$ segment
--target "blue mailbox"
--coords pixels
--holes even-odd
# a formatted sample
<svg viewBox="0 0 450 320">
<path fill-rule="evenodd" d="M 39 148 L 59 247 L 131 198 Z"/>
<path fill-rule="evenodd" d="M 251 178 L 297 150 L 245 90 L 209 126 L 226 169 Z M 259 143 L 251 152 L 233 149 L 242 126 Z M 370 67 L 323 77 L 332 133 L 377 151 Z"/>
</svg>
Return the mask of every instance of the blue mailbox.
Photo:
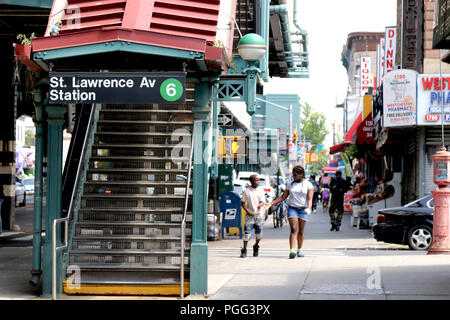
<svg viewBox="0 0 450 320">
<path fill-rule="evenodd" d="M 239 228 L 239 236 L 242 240 L 243 232 L 241 217 L 241 201 L 240 196 L 235 191 L 230 191 L 223 193 L 220 197 L 220 210 L 222 218 L 222 225 L 221 229 L 222 235 L 222 240 L 224 237 L 224 228 L 235 227 Z"/>
</svg>

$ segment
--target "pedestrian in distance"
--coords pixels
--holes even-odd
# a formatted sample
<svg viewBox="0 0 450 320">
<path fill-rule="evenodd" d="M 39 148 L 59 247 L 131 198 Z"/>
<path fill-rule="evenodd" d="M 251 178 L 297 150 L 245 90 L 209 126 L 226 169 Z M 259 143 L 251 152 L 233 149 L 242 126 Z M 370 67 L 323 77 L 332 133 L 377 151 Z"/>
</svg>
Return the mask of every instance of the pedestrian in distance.
<svg viewBox="0 0 450 320">
<path fill-rule="evenodd" d="M 253 249 L 253 256 L 258 256 L 259 252 L 259 244 L 262 237 L 262 233 L 264 221 L 264 214 L 266 201 L 266 197 L 263 189 L 259 187 L 260 179 L 257 175 L 251 175 L 249 178 L 251 185 L 244 190 L 241 200 L 241 204 L 246 212 L 244 231 L 244 239 L 240 257 L 244 259 L 247 255 L 247 245 L 251 238 L 253 229 L 255 230 L 255 236 L 256 240 Z"/>
<path fill-rule="evenodd" d="M 328 187 L 328 185 L 323 185 L 322 192 L 322 201 L 323 211 L 325 211 L 329 208 L 328 207 L 330 196 L 330 191 Z"/>
<path fill-rule="evenodd" d="M 310 181 L 305 178 L 305 172 L 303 167 L 299 166 L 295 166 L 292 171 L 293 175 L 293 181 L 288 183 L 282 196 L 268 204 L 272 206 L 282 202 L 288 198 L 287 202 L 288 208 L 288 218 L 290 229 L 289 243 L 290 247 L 289 259 L 292 259 L 296 257 L 303 257 L 302 247 L 304 238 L 304 233 L 305 227 L 311 213 L 313 198 L 314 188 Z M 294 248 L 297 244 L 297 250 Z"/>
<path fill-rule="evenodd" d="M 324 185 L 328 185 L 328 187 L 331 181 L 331 179 L 328 175 L 328 173 L 324 173 L 323 177 L 319 180 L 320 182 L 320 186 L 323 187 Z"/>
<path fill-rule="evenodd" d="M 317 210 L 317 204 L 319 192 L 319 184 L 316 180 L 315 175 L 311 175 L 310 177 L 310 181 L 313 186 L 314 189 L 312 207 L 312 211 L 315 213 Z"/>
<path fill-rule="evenodd" d="M 342 218 L 344 211 L 344 196 L 345 192 L 349 189 L 347 181 L 342 178 L 342 173 L 339 169 L 336 173 L 336 178 L 332 178 L 330 185 L 331 197 L 331 201 L 330 205 L 329 212 L 331 227 L 330 231 L 339 231 L 341 224 Z M 337 211 L 337 216 L 335 216 L 335 211 Z"/>
</svg>

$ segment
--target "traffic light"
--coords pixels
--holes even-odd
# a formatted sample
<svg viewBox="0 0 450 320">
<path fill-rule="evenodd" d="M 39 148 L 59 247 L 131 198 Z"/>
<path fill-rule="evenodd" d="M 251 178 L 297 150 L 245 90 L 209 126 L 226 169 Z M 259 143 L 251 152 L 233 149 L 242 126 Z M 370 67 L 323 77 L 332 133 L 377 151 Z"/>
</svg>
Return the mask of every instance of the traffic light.
<svg viewBox="0 0 450 320">
<path fill-rule="evenodd" d="M 296 128 L 293 132 L 293 143 L 297 143 L 298 141 L 298 132 Z"/>
<path fill-rule="evenodd" d="M 220 136 L 218 140 L 218 157 L 225 158 L 234 158 L 245 157 L 247 154 L 247 141 L 245 137 L 233 136 Z"/>
</svg>

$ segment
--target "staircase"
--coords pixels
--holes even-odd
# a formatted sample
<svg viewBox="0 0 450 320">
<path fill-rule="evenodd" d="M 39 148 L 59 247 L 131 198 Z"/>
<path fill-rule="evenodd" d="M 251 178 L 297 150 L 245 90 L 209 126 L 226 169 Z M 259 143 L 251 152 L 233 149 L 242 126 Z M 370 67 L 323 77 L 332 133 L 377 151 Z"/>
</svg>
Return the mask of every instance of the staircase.
<svg viewBox="0 0 450 320">
<path fill-rule="evenodd" d="M 254 25 L 255 21 L 254 20 L 254 0 L 237 0 L 236 5 L 236 17 L 235 15 L 236 22 L 240 29 L 235 28 L 234 33 L 234 38 L 233 53 L 238 54 L 237 46 L 241 38 L 239 31 L 239 29 L 243 36 L 247 34 L 256 32 Z"/>
<path fill-rule="evenodd" d="M 104 105 L 101 110 L 83 189 L 80 208 L 74 218 L 74 230 L 69 249 L 68 267 L 79 266 L 81 273 L 81 286 L 77 290 L 69 280 L 72 271 L 67 273 L 67 279 L 64 283 L 64 293 L 71 294 L 123 295 L 180 295 L 180 283 L 181 223 L 185 202 L 185 192 L 193 118 L 192 105 L 188 103 L 176 105 Z M 185 294 L 189 293 L 189 266 L 192 219 L 192 193 L 190 189 L 186 229 L 185 262 Z M 172 156 L 172 150 L 175 145 L 186 148 Z M 193 89 L 187 89 L 186 96 L 188 102 L 193 95 Z M 176 139 L 172 139 L 172 133 L 177 130 Z"/>
</svg>

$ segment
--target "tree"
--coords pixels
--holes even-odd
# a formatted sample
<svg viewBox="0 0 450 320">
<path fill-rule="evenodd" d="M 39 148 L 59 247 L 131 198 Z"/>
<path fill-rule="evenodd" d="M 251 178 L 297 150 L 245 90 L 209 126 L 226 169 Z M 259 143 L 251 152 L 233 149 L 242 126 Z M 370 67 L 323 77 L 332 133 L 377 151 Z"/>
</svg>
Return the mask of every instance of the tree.
<svg viewBox="0 0 450 320">
<path fill-rule="evenodd" d="M 316 112 L 313 112 L 312 107 L 306 102 L 302 110 L 301 123 L 302 127 L 300 141 L 309 141 L 313 146 L 317 146 L 320 144 L 322 144 L 329 132 L 326 128 L 326 118 L 324 114 Z"/>
<path fill-rule="evenodd" d="M 319 154 L 319 158 L 318 162 L 311 163 L 308 167 L 308 171 L 312 174 L 318 175 L 321 174 L 321 169 L 327 165 L 328 159 L 328 153 L 322 153 L 321 155 L 317 147 L 322 144 L 329 132 L 326 128 L 326 118 L 324 114 L 317 112 L 313 112 L 312 107 L 306 102 L 302 111 L 301 123 L 302 127 L 300 141 L 310 142 L 311 146 L 308 151 L 310 152 L 313 151 L 317 154 Z"/>
</svg>

